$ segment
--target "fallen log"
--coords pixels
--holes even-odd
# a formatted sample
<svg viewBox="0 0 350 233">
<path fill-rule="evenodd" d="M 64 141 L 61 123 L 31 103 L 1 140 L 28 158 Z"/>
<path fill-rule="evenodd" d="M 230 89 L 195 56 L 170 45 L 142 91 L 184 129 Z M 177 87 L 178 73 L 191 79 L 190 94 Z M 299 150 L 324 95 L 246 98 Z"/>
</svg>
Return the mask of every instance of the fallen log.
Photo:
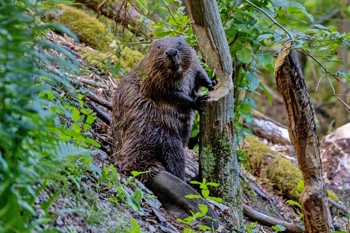
<svg viewBox="0 0 350 233">
<path fill-rule="evenodd" d="M 248 217 L 254 221 L 257 221 L 262 224 L 271 227 L 271 226 L 280 225 L 284 226 L 287 229 L 283 232 L 292 233 L 300 233 L 305 231 L 305 230 L 304 226 L 287 222 L 286 221 L 277 219 L 264 214 L 257 211 L 250 207 L 250 206 L 243 204 L 243 207 L 244 215 Z"/>
</svg>

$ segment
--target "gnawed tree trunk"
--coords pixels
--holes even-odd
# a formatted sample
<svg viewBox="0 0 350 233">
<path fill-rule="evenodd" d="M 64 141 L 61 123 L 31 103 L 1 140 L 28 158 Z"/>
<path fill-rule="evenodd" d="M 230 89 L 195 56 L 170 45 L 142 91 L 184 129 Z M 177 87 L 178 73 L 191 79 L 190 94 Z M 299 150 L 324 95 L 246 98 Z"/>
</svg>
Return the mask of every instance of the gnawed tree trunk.
<svg viewBox="0 0 350 233">
<path fill-rule="evenodd" d="M 238 216 L 238 221 L 242 219 L 242 197 L 239 178 L 239 168 L 234 150 L 233 111 L 233 100 L 232 63 L 228 45 L 220 17 L 216 1 L 212 0 L 197 1 L 187 0 L 186 4 L 188 12 L 191 18 L 191 24 L 196 35 L 199 48 L 206 62 L 216 74 L 219 79 L 219 84 L 215 91 L 210 93 L 211 98 L 205 108 L 200 117 L 200 177 L 205 178 L 209 181 L 218 183 L 220 187 L 210 187 L 211 192 L 211 196 L 222 197 L 225 202 L 232 206 Z"/>
<path fill-rule="evenodd" d="M 314 117 L 309 97 L 305 84 L 303 75 L 300 68 L 296 52 L 290 49 L 291 43 L 288 42 L 278 56 L 275 66 L 275 72 L 277 89 L 281 94 L 285 103 L 288 117 L 288 127 L 290 139 L 296 153 L 299 167 L 303 175 L 304 185 L 304 189 L 301 195 L 300 200 L 303 209 L 305 225 L 305 231 L 308 233 L 317 233 L 330 232 L 334 230 L 328 204 L 325 186 L 322 176 L 320 155 L 319 150 L 319 141 L 316 132 L 316 126 L 314 121 Z"/>
</svg>

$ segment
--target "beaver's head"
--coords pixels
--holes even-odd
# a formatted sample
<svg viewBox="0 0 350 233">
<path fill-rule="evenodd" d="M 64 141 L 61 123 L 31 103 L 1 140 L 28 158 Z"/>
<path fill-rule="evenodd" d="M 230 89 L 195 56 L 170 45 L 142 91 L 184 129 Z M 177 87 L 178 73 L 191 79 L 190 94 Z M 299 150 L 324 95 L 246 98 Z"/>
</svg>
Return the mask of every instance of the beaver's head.
<svg viewBox="0 0 350 233">
<path fill-rule="evenodd" d="M 182 37 L 174 37 L 170 38 L 165 38 L 153 41 L 150 47 L 149 55 L 149 59 L 151 59 L 154 61 L 154 65 L 157 69 L 161 69 L 169 74 L 170 73 L 182 73 L 189 69 L 192 59 L 192 50 Z"/>
</svg>

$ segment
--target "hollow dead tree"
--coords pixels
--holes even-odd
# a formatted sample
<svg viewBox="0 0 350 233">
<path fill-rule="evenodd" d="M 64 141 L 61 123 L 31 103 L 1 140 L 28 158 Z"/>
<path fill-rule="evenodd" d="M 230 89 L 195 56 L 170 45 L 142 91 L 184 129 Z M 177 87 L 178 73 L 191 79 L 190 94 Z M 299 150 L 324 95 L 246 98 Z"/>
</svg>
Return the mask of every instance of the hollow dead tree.
<svg viewBox="0 0 350 233">
<path fill-rule="evenodd" d="M 186 0 L 186 6 L 191 19 L 192 27 L 196 36 L 199 48 L 205 61 L 218 77 L 219 81 L 218 87 L 211 93 L 211 97 L 200 117 L 200 176 L 207 179 L 209 181 L 218 183 L 220 187 L 214 187 L 210 190 L 212 196 L 222 197 L 225 202 L 232 206 L 238 216 L 237 221 L 242 218 L 242 197 L 239 179 L 239 168 L 234 149 L 233 112 L 233 102 L 232 61 L 228 45 L 220 17 L 219 11 L 215 0 Z"/>
<path fill-rule="evenodd" d="M 319 141 L 316 132 L 316 127 L 313 112 L 301 69 L 298 60 L 296 52 L 290 49 L 291 41 L 284 46 L 277 58 L 275 66 L 275 73 L 277 89 L 282 95 L 286 107 L 288 118 L 288 129 L 291 142 L 294 147 L 297 157 L 299 167 L 303 175 L 304 185 L 304 189 L 301 195 L 300 200 L 303 209 L 305 226 L 306 233 L 324 233 L 334 231 L 330 214 L 325 186 L 322 176 L 322 171 L 319 147 Z"/>
</svg>

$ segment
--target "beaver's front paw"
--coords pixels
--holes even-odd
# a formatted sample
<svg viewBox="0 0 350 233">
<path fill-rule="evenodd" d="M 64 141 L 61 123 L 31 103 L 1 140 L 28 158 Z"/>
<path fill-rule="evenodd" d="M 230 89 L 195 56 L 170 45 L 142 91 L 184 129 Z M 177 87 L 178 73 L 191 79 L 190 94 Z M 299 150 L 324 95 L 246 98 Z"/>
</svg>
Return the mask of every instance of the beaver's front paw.
<svg viewBox="0 0 350 233">
<path fill-rule="evenodd" d="M 203 108 L 208 99 L 210 98 L 209 95 L 201 95 L 203 96 L 198 96 L 196 99 L 196 103 L 195 110 L 203 111 Z"/>
</svg>

